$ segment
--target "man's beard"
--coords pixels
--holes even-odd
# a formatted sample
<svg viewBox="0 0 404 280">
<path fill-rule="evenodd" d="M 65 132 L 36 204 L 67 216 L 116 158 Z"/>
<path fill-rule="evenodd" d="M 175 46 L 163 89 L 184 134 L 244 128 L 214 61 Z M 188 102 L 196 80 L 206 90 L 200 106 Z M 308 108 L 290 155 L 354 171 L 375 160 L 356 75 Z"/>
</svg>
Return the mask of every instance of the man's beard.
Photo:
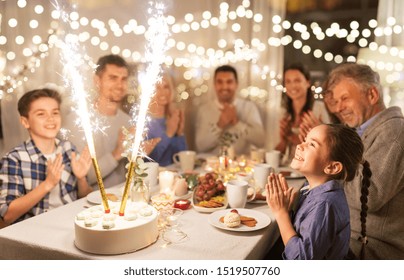
<svg viewBox="0 0 404 280">
<path fill-rule="evenodd" d="M 112 103 L 121 103 L 124 99 L 126 96 L 127 95 L 123 95 L 118 97 L 114 95 L 112 95 L 108 97 L 108 101 Z"/>
</svg>

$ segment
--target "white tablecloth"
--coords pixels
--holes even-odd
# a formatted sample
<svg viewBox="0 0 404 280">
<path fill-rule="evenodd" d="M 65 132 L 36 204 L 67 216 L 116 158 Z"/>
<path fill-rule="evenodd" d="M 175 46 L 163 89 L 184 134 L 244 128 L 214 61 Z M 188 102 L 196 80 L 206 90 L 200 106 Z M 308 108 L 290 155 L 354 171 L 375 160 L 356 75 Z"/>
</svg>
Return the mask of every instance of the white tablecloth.
<svg viewBox="0 0 404 280">
<path fill-rule="evenodd" d="M 218 229 L 210 225 L 208 221 L 209 214 L 196 212 L 193 208 L 186 210 L 180 219 L 181 229 L 188 235 L 188 239 L 182 243 L 173 244 L 165 246 L 166 242 L 159 238 L 156 243 L 136 252 L 119 255 L 96 255 L 83 252 L 76 248 L 74 244 L 74 222 L 76 214 L 83 210 L 85 206 L 89 205 L 85 197 L 74 202 L 0 230 L 0 259 L 125 259 L 158 259 L 211 259 L 261 259 L 272 246 L 279 236 L 277 225 L 271 212 L 266 204 L 247 204 L 247 208 L 256 210 L 266 214 L 271 218 L 271 224 L 267 227 L 258 231 L 246 232 L 236 232 Z M 294 185 L 301 185 L 304 180 L 292 180 Z"/>
</svg>

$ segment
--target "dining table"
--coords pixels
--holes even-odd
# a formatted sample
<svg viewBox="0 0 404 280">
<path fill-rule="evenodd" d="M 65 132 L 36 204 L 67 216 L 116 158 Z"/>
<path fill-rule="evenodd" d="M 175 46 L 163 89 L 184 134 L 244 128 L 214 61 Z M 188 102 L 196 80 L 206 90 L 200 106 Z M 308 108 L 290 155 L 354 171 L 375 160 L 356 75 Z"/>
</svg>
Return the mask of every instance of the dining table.
<svg viewBox="0 0 404 280">
<path fill-rule="evenodd" d="M 67 259 L 114 260 L 122 259 L 157 260 L 213 260 L 217 259 L 234 260 L 258 260 L 265 257 L 280 235 L 276 221 L 268 206 L 264 201 L 246 204 L 246 209 L 257 211 L 269 217 L 270 221 L 269 225 L 259 230 L 243 231 L 232 231 L 214 226 L 209 221 L 209 217 L 214 213 L 205 213 L 196 211 L 191 205 L 179 218 L 178 229 L 185 234 L 184 238 L 177 242 L 168 242 L 160 235 L 155 242 L 147 247 L 137 251 L 123 254 L 107 255 L 92 254 L 82 251 L 75 246 L 75 220 L 76 214 L 93 205 L 84 197 L 73 202 L 44 213 L 11 225 L 0 230 L 0 259 L 15 260 L 20 259 L 63 260 Z M 289 186 L 300 187 L 304 184 L 304 178 L 287 179 Z M 123 184 L 108 188 L 107 191 L 115 189 L 115 191 L 123 186 Z"/>
</svg>

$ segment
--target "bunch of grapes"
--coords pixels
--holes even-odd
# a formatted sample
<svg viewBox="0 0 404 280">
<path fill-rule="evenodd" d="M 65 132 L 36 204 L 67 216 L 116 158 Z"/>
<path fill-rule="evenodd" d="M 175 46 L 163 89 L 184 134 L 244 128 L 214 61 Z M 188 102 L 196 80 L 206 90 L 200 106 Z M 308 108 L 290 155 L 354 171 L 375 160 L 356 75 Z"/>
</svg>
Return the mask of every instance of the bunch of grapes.
<svg viewBox="0 0 404 280">
<path fill-rule="evenodd" d="M 215 173 L 208 173 L 203 176 L 199 177 L 198 181 L 198 185 L 195 189 L 195 197 L 197 201 L 208 201 L 213 197 L 218 196 L 224 194 L 225 190 L 225 187 L 223 183 L 219 178 L 218 180 L 218 175 Z"/>
</svg>

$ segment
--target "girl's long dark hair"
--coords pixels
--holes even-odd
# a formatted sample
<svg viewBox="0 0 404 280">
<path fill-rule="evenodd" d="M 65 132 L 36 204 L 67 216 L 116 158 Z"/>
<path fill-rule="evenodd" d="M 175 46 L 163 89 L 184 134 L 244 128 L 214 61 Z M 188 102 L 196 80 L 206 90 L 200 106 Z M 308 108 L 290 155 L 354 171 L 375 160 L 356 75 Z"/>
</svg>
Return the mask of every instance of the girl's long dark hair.
<svg viewBox="0 0 404 280">
<path fill-rule="evenodd" d="M 372 174 L 369 163 L 365 160 L 363 163 L 362 177 L 363 176 L 362 180 L 361 193 L 360 202 L 361 200 L 361 210 L 360 214 L 361 224 L 361 236 L 360 238 L 361 244 L 360 259 L 365 259 L 365 247 L 368 242 L 367 238 L 366 229 L 366 220 L 368 207 L 367 205 L 369 190 L 370 182 L 370 178 Z"/>
<path fill-rule="evenodd" d="M 370 178 L 372 173 L 368 162 L 363 160 L 364 148 L 362 141 L 356 130 L 347 126 L 340 124 L 328 124 L 327 135 L 327 140 L 330 152 L 330 159 L 341 162 L 343 166 L 342 172 L 332 177 L 332 179 L 343 180 L 346 182 L 352 181 L 355 177 L 361 164 L 363 165 L 362 174 L 361 198 L 360 196 L 361 206 L 360 218 L 361 220 L 361 235 L 360 240 L 362 244 L 359 258 L 364 259 L 365 255 L 365 245 L 367 244 L 366 223 L 367 212 L 368 208 L 367 205 L 370 182 Z"/>
</svg>

